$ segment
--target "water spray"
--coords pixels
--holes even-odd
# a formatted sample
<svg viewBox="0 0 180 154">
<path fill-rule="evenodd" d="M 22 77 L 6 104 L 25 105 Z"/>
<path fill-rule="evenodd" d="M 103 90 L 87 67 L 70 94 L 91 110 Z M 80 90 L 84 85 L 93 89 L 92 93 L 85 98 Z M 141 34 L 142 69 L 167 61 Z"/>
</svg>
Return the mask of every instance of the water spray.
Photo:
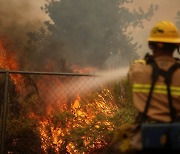
<svg viewBox="0 0 180 154">
<path fill-rule="evenodd" d="M 92 74 L 89 76 L 85 76 L 79 77 L 75 80 L 68 81 L 67 83 L 63 83 L 63 86 L 58 87 L 54 88 L 51 88 L 51 90 L 53 89 L 55 90 L 54 93 L 62 93 L 62 96 L 64 92 L 66 95 L 66 96 L 70 97 L 81 94 L 86 94 L 95 91 L 102 86 L 115 81 L 120 81 L 126 78 L 128 71 L 129 68 L 127 67 L 123 67 L 116 69 L 112 70 L 96 72 L 97 73 Z M 71 89 L 71 92 L 69 92 L 69 89 Z M 56 86 L 58 86 L 57 84 Z M 65 88 L 62 88 L 63 87 Z"/>
</svg>

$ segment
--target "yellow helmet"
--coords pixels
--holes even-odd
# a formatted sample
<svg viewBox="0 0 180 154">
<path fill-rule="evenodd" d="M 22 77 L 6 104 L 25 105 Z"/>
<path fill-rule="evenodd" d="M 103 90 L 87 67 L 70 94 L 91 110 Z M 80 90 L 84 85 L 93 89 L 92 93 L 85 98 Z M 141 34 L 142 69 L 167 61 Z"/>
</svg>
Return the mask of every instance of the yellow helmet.
<svg viewBox="0 0 180 154">
<path fill-rule="evenodd" d="M 148 41 L 154 42 L 171 43 L 175 43 L 179 44 L 180 42 L 180 36 L 178 30 L 175 25 L 171 22 L 167 21 L 161 21 L 157 23 L 156 24 L 152 29 Z"/>
</svg>

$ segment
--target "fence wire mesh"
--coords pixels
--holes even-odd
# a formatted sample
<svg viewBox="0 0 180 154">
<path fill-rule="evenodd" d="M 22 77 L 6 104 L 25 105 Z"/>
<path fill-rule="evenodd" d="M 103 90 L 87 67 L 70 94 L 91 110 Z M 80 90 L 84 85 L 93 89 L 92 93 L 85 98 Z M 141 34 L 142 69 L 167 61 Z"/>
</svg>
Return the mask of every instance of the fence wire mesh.
<svg viewBox="0 0 180 154">
<path fill-rule="evenodd" d="M 93 148 L 96 145 L 98 147 L 107 144 L 102 140 L 97 139 L 104 135 L 99 133 L 95 140 L 96 143 L 91 144 L 92 134 L 87 133 L 93 133 L 94 129 L 99 129 L 102 124 L 109 130 L 113 129 L 111 124 L 106 119 L 101 123 L 97 121 L 97 115 L 102 114 L 106 116 L 111 116 L 118 108 L 115 98 L 108 87 L 101 84 L 100 79 L 94 76 L 72 75 L 33 74 L 31 73 L 14 73 L 9 73 L 8 86 L 7 112 L 6 121 L 5 134 L 2 134 L 3 120 L 2 115 L 4 111 L 2 110 L 4 102 L 5 90 L 4 91 L 5 83 L 5 73 L 1 73 L 0 91 L 1 103 L 1 136 L 5 135 L 5 141 L 0 140 L 4 143 L 3 151 L 6 153 L 62 153 L 70 152 L 68 153 L 79 152 L 78 147 L 83 144 L 87 147 L 86 151 Z M 86 132 L 80 132 L 81 128 L 86 128 Z M 76 133 L 72 133 L 76 130 Z M 81 138 L 78 137 L 79 134 Z"/>
</svg>

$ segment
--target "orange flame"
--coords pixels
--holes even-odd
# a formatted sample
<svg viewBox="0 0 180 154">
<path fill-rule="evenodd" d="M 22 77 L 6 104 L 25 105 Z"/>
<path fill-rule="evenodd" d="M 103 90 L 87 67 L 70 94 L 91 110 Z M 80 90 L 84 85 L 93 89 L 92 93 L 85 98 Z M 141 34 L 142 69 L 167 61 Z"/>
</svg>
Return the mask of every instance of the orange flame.
<svg viewBox="0 0 180 154">
<path fill-rule="evenodd" d="M 49 147 L 53 148 L 57 153 L 60 151 L 61 147 L 64 143 L 63 137 L 68 134 L 70 134 L 71 128 L 81 128 L 85 125 L 91 124 L 94 119 L 98 113 L 102 113 L 108 116 L 112 116 L 117 107 L 113 102 L 112 94 L 109 90 L 105 88 L 99 94 L 97 91 L 96 97 L 90 101 L 88 98 L 92 96 L 87 96 L 87 97 L 76 94 L 70 103 L 70 108 L 67 107 L 68 96 L 64 92 L 64 94 L 60 93 L 60 92 L 56 94 L 56 98 L 57 99 L 53 100 L 49 97 L 51 96 L 43 95 L 49 92 L 58 85 L 65 86 L 62 81 L 55 77 L 53 79 L 57 85 L 51 85 L 52 87 L 47 86 L 45 80 L 52 80 L 51 77 L 45 77 L 40 79 L 37 86 L 39 89 L 40 93 L 39 95 L 45 99 L 46 111 L 46 115 L 38 115 L 34 113 L 36 112 L 29 113 L 29 118 L 34 119 L 38 121 L 38 131 L 39 129 L 42 144 L 41 145 L 42 150 L 46 153 Z M 19 67 L 16 57 L 13 52 L 9 52 L 4 48 L 2 43 L 0 41 L 0 68 L 7 70 L 18 70 Z M 74 116 L 66 123 L 66 127 L 64 127 L 63 123 L 55 125 L 54 118 L 54 112 L 55 110 L 60 113 L 68 110 Z M 108 143 L 100 139 L 104 136 L 98 136 L 94 143 L 91 145 L 88 144 L 91 142 L 91 136 L 82 136 L 84 146 L 89 146 L 89 149 L 100 148 Z M 11 78 L 16 86 L 16 90 L 19 92 L 23 91 L 20 86 L 23 81 L 22 75 L 11 75 Z M 83 68 L 75 65 L 71 68 L 75 71 L 73 72 L 84 73 L 95 72 L 97 69 L 90 67 Z M 72 153 L 81 153 L 76 147 L 77 143 L 71 142 L 66 145 L 67 152 Z M 100 125 L 102 124 L 106 125 L 109 130 L 114 129 L 110 122 L 106 120 L 107 121 L 96 122 L 95 126 L 89 131 L 93 131 L 93 129 L 100 129 Z M 55 63 L 49 63 L 50 66 L 54 67 Z"/>
<path fill-rule="evenodd" d="M 15 55 L 11 50 L 11 52 L 6 50 L 4 47 L 2 42 L 0 42 L 0 69 L 9 71 L 11 70 L 15 71 L 15 70 L 17 71 L 19 69 L 18 62 Z M 22 83 L 23 81 L 22 76 L 20 75 L 12 75 L 10 76 L 16 86 L 16 90 L 19 91 L 21 90 L 20 86 L 18 86 L 19 84 L 17 86 L 17 83 Z"/>
<path fill-rule="evenodd" d="M 64 142 L 62 138 L 64 137 L 62 136 L 69 134 L 72 128 L 82 128 L 85 124 L 90 124 L 98 113 L 102 113 L 108 116 L 112 116 L 117 107 L 114 103 L 113 105 L 112 95 L 108 89 L 103 89 L 101 94 L 97 94 L 97 98 L 92 101 L 94 102 L 89 102 L 88 97 L 87 98 L 83 98 L 83 103 L 80 95 L 76 96 L 76 97 L 72 103 L 69 111 L 74 115 L 72 119 L 68 122 L 65 129 L 63 125 L 58 125 L 58 127 L 54 126 L 53 121 L 53 110 L 54 110 L 51 106 L 51 111 L 47 113 L 49 116 L 45 118 L 46 119 L 40 121 L 40 130 L 42 142 L 42 148 L 45 152 L 49 146 L 54 148 L 57 153 L 58 153 L 61 148 L 61 147 Z M 100 148 L 109 143 L 107 143 L 101 139 L 100 135 L 95 141 L 95 143 L 88 148 L 94 149 L 92 148 Z M 74 142 L 70 142 L 66 147 L 67 151 L 70 153 L 81 153 L 74 147 L 76 147 L 76 143 Z M 95 129 L 99 129 L 102 124 L 106 125 L 109 130 L 113 130 L 113 127 L 109 121 L 102 121 L 104 122 L 99 122 L 95 125 Z M 92 137 L 84 136 L 83 137 L 84 143 L 82 143 L 86 146 L 88 146 Z M 47 130 L 47 126 L 50 127 L 51 140 L 48 134 L 50 133 Z M 59 108 L 59 112 L 63 112 L 62 108 Z M 108 102 L 105 98 L 104 98 L 105 96 L 109 98 Z M 88 101 L 87 105 L 84 106 L 85 101 Z M 60 95 L 59 98 L 61 97 Z"/>
</svg>

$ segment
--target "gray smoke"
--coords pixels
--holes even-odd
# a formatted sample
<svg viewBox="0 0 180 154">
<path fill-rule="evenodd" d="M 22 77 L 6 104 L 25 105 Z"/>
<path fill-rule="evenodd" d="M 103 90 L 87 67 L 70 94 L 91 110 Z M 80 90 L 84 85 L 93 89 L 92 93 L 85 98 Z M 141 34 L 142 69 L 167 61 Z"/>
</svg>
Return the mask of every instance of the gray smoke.
<svg viewBox="0 0 180 154">
<path fill-rule="evenodd" d="M 44 35 L 44 31 L 40 31 L 29 33 L 30 39 L 28 46 L 29 51 L 33 54 L 29 56 L 38 71 L 46 69 L 42 67 L 47 65 L 47 61 L 50 60 L 57 64 L 58 68 L 52 71 L 65 71 L 61 68 L 62 64 L 61 60 L 64 59 L 67 63 L 76 64 L 84 66 L 93 66 L 97 67 L 102 68 L 107 64 L 106 61 L 111 55 L 117 55 L 123 60 L 128 62 L 121 62 L 126 65 L 133 59 L 137 58 L 137 55 L 134 51 L 139 47 L 137 43 L 132 43 L 132 39 L 131 36 L 127 36 L 125 32 L 128 26 L 131 25 L 134 27 L 138 26 L 142 26 L 144 20 L 149 20 L 152 15 L 155 9 L 153 5 L 149 5 L 148 9 L 144 10 L 140 8 L 133 12 L 131 12 L 122 5 L 128 2 L 128 0 L 117 0 L 113 1 L 105 0 L 75 0 L 77 1 L 69 0 L 70 1 L 63 0 L 59 1 L 49 0 L 46 6 L 44 6 L 44 10 L 49 16 L 51 20 L 50 22 L 46 21 L 46 25 L 49 32 L 47 35 Z M 33 68 L 34 70 L 34 65 L 29 67 Z"/>
<path fill-rule="evenodd" d="M 27 34 L 27 32 L 36 30 L 43 25 L 43 21 L 45 20 L 46 16 L 45 14 L 40 8 L 44 3 L 45 0 L 38 0 L 38 2 L 33 0 L 0 0 L 0 40 L 4 43 L 6 48 L 12 51 L 15 51 L 17 56 L 22 58 L 22 56 L 20 56 L 24 54 L 24 49 L 26 45 L 28 39 Z"/>
<path fill-rule="evenodd" d="M 100 88 L 100 87 L 112 82 L 116 81 L 120 81 L 124 79 L 126 79 L 128 72 L 129 68 L 127 67 L 123 67 L 112 70 L 104 71 L 102 71 L 96 72 L 96 73 L 89 77 L 78 77 L 71 78 L 71 80 L 61 83 L 57 84 L 57 82 L 47 87 L 49 88 L 45 90 L 47 92 L 45 93 L 53 94 L 53 95 L 53 100 L 58 101 L 62 101 L 66 98 L 62 96 L 67 96 L 65 97 L 69 98 L 80 95 L 87 95 L 87 94 L 95 91 Z M 45 99 L 51 102 L 52 98 L 48 94 Z M 44 89 L 43 88 L 39 91 L 43 91 L 44 94 Z M 54 95 L 54 94 L 58 94 L 56 95 Z"/>
</svg>

